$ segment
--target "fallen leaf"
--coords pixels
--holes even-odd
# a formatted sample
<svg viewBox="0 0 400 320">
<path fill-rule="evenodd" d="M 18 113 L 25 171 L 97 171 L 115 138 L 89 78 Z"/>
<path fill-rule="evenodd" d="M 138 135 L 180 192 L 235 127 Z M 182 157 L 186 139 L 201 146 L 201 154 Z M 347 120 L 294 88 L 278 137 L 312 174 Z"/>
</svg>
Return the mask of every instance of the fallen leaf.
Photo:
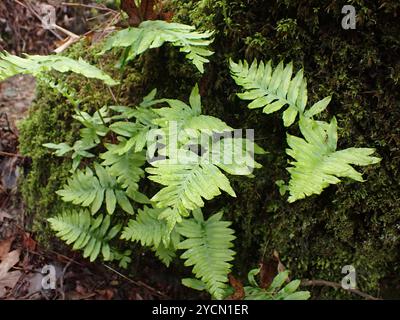
<svg viewBox="0 0 400 320">
<path fill-rule="evenodd" d="M 34 251 L 36 249 L 36 245 L 37 245 L 36 241 L 32 239 L 29 233 L 24 233 L 23 236 L 23 244 L 24 248 L 25 248 L 30 251 Z"/>
<path fill-rule="evenodd" d="M 134 0 L 121 0 L 121 9 L 127 13 L 129 18 L 129 23 L 131 26 L 135 26 L 139 25 L 142 21 L 162 19 L 163 20 L 169 21 L 172 19 L 173 13 L 169 12 L 162 13 L 163 4 L 161 0 L 141 0 L 139 8 L 136 4 Z"/>
<path fill-rule="evenodd" d="M 11 244 L 13 243 L 14 239 L 14 237 L 12 237 L 5 240 L 1 241 L 0 242 L 0 260 L 1 260 L 10 252 Z"/>
<path fill-rule="evenodd" d="M 15 271 L 9 272 L 10 269 L 16 265 L 19 261 L 20 252 L 19 250 L 15 250 L 8 253 L 2 258 L 2 262 L 0 264 L 0 297 L 3 297 L 6 293 L 8 288 L 12 289 L 18 281 L 22 273 L 19 271 Z"/>
<path fill-rule="evenodd" d="M 277 273 L 277 263 L 273 259 L 269 259 L 260 263 L 260 271 L 259 275 L 260 279 L 260 287 L 264 289 L 268 288 L 271 284 L 273 280 Z"/>
<path fill-rule="evenodd" d="M 8 214 L 8 213 L 3 210 L 0 210 L 0 222 L 3 222 L 4 218 L 11 219 L 12 219 L 12 216 Z"/>
<path fill-rule="evenodd" d="M 233 288 L 234 289 L 234 293 L 230 296 L 229 295 L 228 300 L 243 300 L 245 293 L 243 286 L 244 285 L 231 274 L 228 275 L 228 276 L 230 284 Z"/>
<path fill-rule="evenodd" d="M 22 272 L 20 271 L 11 271 L 13 272 L 8 272 L 6 276 L 4 278 L 0 279 L 0 298 L 4 297 L 7 292 L 7 288 L 12 289 L 14 288 L 20 278 L 22 274 Z"/>
<path fill-rule="evenodd" d="M 102 300 L 112 300 L 114 296 L 115 292 L 113 289 L 106 289 L 104 290 L 96 290 L 96 292 L 100 295 L 97 298 L 97 299 Z"/>
</svg>

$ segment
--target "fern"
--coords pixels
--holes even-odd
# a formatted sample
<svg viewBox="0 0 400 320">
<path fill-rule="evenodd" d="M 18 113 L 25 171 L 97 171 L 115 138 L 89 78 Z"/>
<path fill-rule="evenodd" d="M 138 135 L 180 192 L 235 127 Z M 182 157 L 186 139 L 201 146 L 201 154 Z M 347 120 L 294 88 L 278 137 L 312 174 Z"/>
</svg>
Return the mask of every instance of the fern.
<svg viewBox="0 0 400 320">
<path fill-rule="evenodd" d="M 364 166 L 378 163 L 381 159 L 371 156 L 375 150 L 370 148 L 353 148 L 337 151 L 337 123 L 334 117 L 330 124 L 302 117 L 299 123 L 301 132 L 305 139 L 289 135 L 287 137 L 287 142 L 291 149 L 287 149 L 287 154 L 295 159 L 291 166 L 287 169 L 290 173 L 291 177 L 288 188 L 290 193 L 289 202 L 293 202 L 314 194 L 320 194 L 328 185 L 339 183 L 341 177 L 347 177 L 360 182 L 364 181 L 361 174 L 354 169 L 351 164 L 360 166 Z"/>
<path fill-rule="evenodd" d="M 83 250 L 83 254 L 84 258 L 90 257 L 90 261 L 94 261 L 99 255 L 101 253 L 105 261 L 110 261 L 115 259 L 112 248 L 110 248 L 109 241 L 115 237 L 121 229 L 121 225 L 117 224 L 112 226 L 111 221 L 109 216 L 100 215 L 96 218 L 91 217 L 90 213 L 86 210 L 82 210 L 78 211 L 67 211 L 56 217 L 48 219 L 53 230 L 57 232 L 56 235 L 69 245 L 73 244 L 72 250 Z"/>
<path fill-rule="evenodd" d="M 171 207 L 175 209 L 183 216 L 187 216 L 189 211 L 204 206 L 203 198 L 209 200 L 213 199 L 216 196 L 220 195 L 222 190 L 234 197 L 237 197 L 227 178 L 216 166 L 210 163 L 201 163 L 201 158 L 195 154 L 189 151 L 177 150 L 177 158 L 173 158 L 165 160 L 156 161 L 152 163 L 153 167 L 145 170 L 150 174 L 149 179 L 165 186 L 162 190 L 157 193 L 151 200 L 156 202 L 159 208 Z"/>
<path fill-rule="evenodd" d="M 166 158 L 151 162 L 152 167 L 145 169 L 150 174 L 149 179 L 165 186 L 151 200 L 155 202 L 158 208 L 169 208 L 173 210 L 165 211 L 162 216 L 167 220 L 170 230 L 193 210 L 204 206 L 203 199 L 210 200 L 219 195 L 224 191 L 232 196 L 237 197 L 227 178 L 219 168 L 229 173 L 239 175 L 250 175 L 254 168 L 258 168 L 262 166 L 254 161 L 252 154 L 244 149 L 245 139 L 224 138 L 211 144 L 215 133 L 221 134 L 230 132 L 234 130 L 219 119 L 201 114 L 202 109 L 198 86 L 194 86 L 189 99 L 189 105 L 179 100 L 165 99 L 159 100 L 169 104 L 169 106 L 153 110 L 160 118 L 153 119 L 153 123 L 161 127 L 162 135 L 161 143 L 166 146 L 157 152 Z M 204 149 L 204 154 L 198 155 L 198 150 L 190 149 L 193 145 Z M 256 145 L 254 152 L 261 153 L 264 151 Z M 230 158 L 233 162 L 225 163 L 226 158 Z"/>
<path fill-rule="evenodd" d="M 156 128 L 152 121 L 158 116 L 150 107 L 160 102 L 154 99 L 156 94 L 157 90 L 153 90 L 149 95 L 144 98 L 140 105 L 135 108 L 133 108 L 122 106 L 113 106 L 111 109 L 121 114 L 113 117 L 114 120 L 129 119 L 136 118 L 135 122 L 131 121 L 118 121 L 112 124 L 110 128 L 114 133 L 129 139 L 127 140 L 120 137 L 119 139 L 121 142 L 118 146 L 118 148 L 114 148 L 113 152 L 121 155 L 127 153 L 133 148 L 136 153 L 141 152 L 145 147 L 147 140 L 149 131 Z"/>
<path fill-rule="evenodd" d="M 108 173 L 112 176 L 117 178 L 117 182 L 121 185 L 122 188 L 127 189 L 127 196 L 132 195 L 134 200 L 139 198 L 133 196 L 135 195 L 139 195 L 139 187 L 138 183 L 144 175 L 144 170 L 141 168 L 144 164 L 146 159 L 143 153 L 134 153 L 132 150 L 122 155 L 120 155 L 114 152 L 115 149 L 118 149 L 118 145 L 106 144 L 108 151 L 100 155 L 100 158 L 104 160 L 102 163 L 103 166 L 109 166 Z M 149 202 L 146 199 L 145 203 Z M 141 198 L 145 197 L 143 194 Z"/>
<path fill-rule="evenodd" d="M 303 70 L 300 70 L 293 78 L 293 67 L 291 62 L 285 66 L 281 61 L 276 68 L 272 68 L 270 60 L 268 63 L 254 61 L 250 66 L 246 61 L 237 64 L 231 60 L 230 65 L 232 77 L 238 85 L 242 86 L 245 92 L 238 94 L 239 98 L 246 100 L 253 100 L 248 106 L 250 109 L 263 108 L 263 112 L 269 114 L 277 111 L 281 109 L 285 106 L 289 106 L 283 114 L 284 125 L 288 127 L 294 123 L 298 114 L 303 115 L 307 102 L 307 85 L 306 80 L 303 75 Z"/>
<path fill-rule="evenodd" d="M 92 115 L 88 114 L 87 112 L 79 111 L 72 117 L 79 121 L 85 128 L 81 129 L 80 133 L 82 140 L 86 142 L 86 144 L 97 144 L 101 143 L 100 138 L 105 137 L 109 131 L 107 124 L 112 120 L 108 116 L 109 112 L 108 107 L 103 107 Z"/>
<path fill-rule="evenodd" d="M 138 211 L 138 214 L 135 220 L 130 220 L 122 232 L 121 239 L 137 242 L 140 242 L 144 246 L 151 247 L 161 261 L 168 266 L 175 256 L 176 247 L 179 242 L 179 234 L 175 231 L 170 233 L 169 228 L 165 221 L 159 218 L 161 214 L 166 209 L 161 209 L 144 207 L 144 209 Z"/>
<path fill-rule="evenodd" d="M 285 285 L 289 278 L 289 272 L 287 271 L 280 272 L 273 280 L 270 286 L 266 289 L 260 288 L 254 278 L 260 271 L 260 269 L 255 269 L 250 271 L 248 276 L 251 286 L 247 286 L 244 288 L 245 292 L 245 300 L 308 300 L 310 297 L 310 293 L 307 291 L 297 291 L 300 285 L 301 281 L 299 280 L 295 280 L 291 281 Z"/>
<path fill-rule="evenodd" d="M 165 21 L 157 20 L 154 21 L 144 21 L 136 28 L 130 28 L 121 30 L 109 37 L 101 54 L 116 47 L 120 47 L 129 48 L 127 59 L 128 61 L 133 59 L 147 50 L 160 47 L 165 43 L 170 43 L 174 46 L 180 47 L 180 51 L 186 53 L 186 58 L 192 62 L 202 74 L 204 71 L 204 64 L 210 61 L 206 58 L 214 53 L 206 48 L 212 43 L 211 37 L 214 32 L 208 32 L 200 33 L 195 31 L 195 27 L 187 25 L 175 23 L 169 23 Z"/>
<path fill-rule="evenodd" d="M 106 169 L 95 162 L 95 169 L 97 177 L 94 175 L 92 170 L 88 166 L 84 172 L 79 170 L 70 178 L 62 190 L 55 192 L 62 197 L 63 201 L 68 202 L 85 207 L 91 206 L 91 213 L 94 214 L 100 209 L 105 200 L 107 212 L 110 214 L 114 213 L 117 202 L 122 209 L 130 214 L 133 214 L 133 209 L 125 193 L 117 183 L 116 179 L 109 174 Z"/>
<path fill-rule="evenodd" d="M 196 210 L 193 214 L 195 218 L 183 220 L 177 229 L 180 234 L 187 239 L 178 244 L 178 249 L 186 250 L 180 257 L 185 260 L 185 266 L 193 266 L 193 272 L 197 278 L 203 282 L 208 292 L 216 299 L 223 299 L 225 291 L 227 287 L 228 275 L 231 269 L 231 262 L 235 253 L 231 248 L 234 246 L 232 242 L 235 238 L 233 230 L 229 228 L 231 222 L 221 221 L 222 213 L 215 214 L 205 221 L 200 210 Z"/>
<path fill-rule="evenodd" d="M 34 55 L 27 55 L 23 58 L 12 55 L 6 52 L 0 53 L 0 81 L 18 74 L 31 74 L 34 76 L 39 76 L 44 73 L 54 70 L 62 73 L 69 72 L 80 74 L 87 78 L 98 79 L 111 86 L 118 84 L 118 82 L 114 80 L 108 75 L 96 67 L 86 62 L 82 59 L 76 60 L 66 57 L 55 55 L 44 56 Z"/>
</svg>

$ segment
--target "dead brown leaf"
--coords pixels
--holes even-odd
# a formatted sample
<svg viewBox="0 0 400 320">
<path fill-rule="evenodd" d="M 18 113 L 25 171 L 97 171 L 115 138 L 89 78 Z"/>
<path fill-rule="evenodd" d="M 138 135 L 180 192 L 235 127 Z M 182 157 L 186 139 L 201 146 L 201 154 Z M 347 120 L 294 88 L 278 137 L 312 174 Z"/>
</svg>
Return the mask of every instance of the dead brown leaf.
<svg viewBox="0 0 400 320">
<path fill-rule="evenodd" d="M 20 252 L 19 250 L 15 250 L 8 253 L 2 258 L 2 262 L 0 264 L 0 298 L 6 294 L 8 288 L 12 289 L 18 281 L 22 273 L 19 271 L 15 271 L 9 272 L 10 269 L 16 265 L 19 261 Z"/>
<path fill-rule="evenodd" d="M 121 0 L 121 9 L 127 13 L 129 18 L 129 23 L 131 26 L 135 26 L 139 25 L 142 21 L 162 19 L 163 20 L 170 21 L 173 15 L 173 12 L 168 12 L 162 13 L 162 1 L 158 0 L 141 0 L 139 8 L 136 4 L 134 0 Z"/>
<path fill-rule="evenodd" d="M 9 253 L 12 243 L 14 240 L 14 238 L 12 236 L 11 238 L 1 241 L 0 242 L 0 260 L 1 260 Z"/>
<path fill-rule="evenodd" d="M 3 222 L 4 218 L 11 219 L 12 219 L 12 216 L 7 213 L 6 211 L 2 210 L 0 210 L 0 222 Z"/>
<path fill-rule="evenodd" d="M 245 293 L 244 288 L 242 283 L 231 274 L 228 275 L 228 276 L 230 284 L 233 288 L 234 289 L 234 293 L 230 296 L 229 295 L 228 300 L 243 300 Z"/>
<path fill-rule="evenodd" d="M 25 248 L 30 251 L 34 251 L 36 249 L 36 245 L 37 245 L 36 241 L 32 239 L 29 233 L 24 233 L 23 236 L 23 244 L 24 248 Z"/>
</svg>

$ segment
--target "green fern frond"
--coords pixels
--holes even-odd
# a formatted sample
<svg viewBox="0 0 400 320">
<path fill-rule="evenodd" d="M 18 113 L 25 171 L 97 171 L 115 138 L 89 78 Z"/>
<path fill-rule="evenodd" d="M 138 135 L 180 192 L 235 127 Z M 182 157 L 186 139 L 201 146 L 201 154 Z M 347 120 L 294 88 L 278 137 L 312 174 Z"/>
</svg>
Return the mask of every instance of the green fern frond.
<svg viewBox="0 0 400 320">
<path fill-rule="evenodd" d="M 121 239 L 139 242 L 144 246 L 151 247 L 159 259 L 168 266 L 175 256 L 176 247 L 180 240 L 180 236 L 175 230 L 171 231 L 168 225 L 164 219 L 160 219 L 161 215 L 166 209 L 163 209 L 144 207 L 144 209 L 138 211 L 138 214 L 135 220 L 130 220 L 122 232 Z"/>
<path fill-rule="evenodd" d="M 108 75 L 96 67 L 86 62 L 82 59 L 76 60 L 67 57 L 55 55 L 44 56 L 34 55 L 27 55 L 23 58 L 5 52 L 1 52 L 0 55 L 0 81 L 18 74 L 31 74 L 35 76 L 54 70 L 62 73 L 69 72 L 80 74 L 88 78 L 98 79 L 111 86 L 118 84 L 118 82 L 114 80 Z"/>
<path fill-rule="evenodd" d="M 101 137 L 105 137 L 109 130 L 106 125 L 112 120 L 109 116 L 109 110 L 107 106 L 106 106 L 96 111 L 91 115 L 86 112 L 82 111 L 78 111 L 73 117 L 75 119 L 79 121 L 85 128 L 81 129 L 80 133 L 82 140 L 88 143 L 99 144 Z"/>
<path fill-rule="evenodd" d="M 171 244 L 170 247 L 164 247 L 166 246 L 162 243 L 157 247 L 153 248 L 153 250 L 157 258 L 168 267 L 170 266 L 170 264 L 176 256 L 176 250 Z"/>
<path fill-rule="evenodd" d="M 202 74 L 204 71 L 204 64 L 210 61 L 206 58 L 214 53 L 206 48 L 214 41 L 211 38 L 214 32 L 207 32 L 201 33 L 195 31 L 195 27 L 176 23 L 169 23 L 165 21 L 155 20 L 153 21 L 144 21 L 136 28 L 131 27 L 117 32 L 113 35 L 109 37 L 101 54 L 116 47 L 122 47 L 129 48 L 127 60 L 131 60 L 147 50 L 160 47 L 165 43 L 170 43 L 174 46 L 180 47 L 180 51 L 186 53 L 186 58 L 192 62 Z"/>
<path fill-rule="evenodd" d="M 262 62 L 259 63 L 255 60 L 250 66 L 246 61 L 242 62 L 236 63 L 231 60 L 230 63 L 231 74 L 236 83 L 246 91 L 237 95 L 240 99 L 253 101 L 248 106 L 250 109 L 263 108 L 263 112 L 269 114 L 277 111 L 281 109 L 285 106 L 289 106 L 283 114 L 284 123 L 287 127 L 294 123 L 298 114 L 303 115 L 307 102 L 307 85 L 306 80 L 303 75 L 303 70 L 300 70 L 293 78 L 293 67 L 291 62 L 285 66 L 282 61 L 277 67 L 273 68 L 270 61 L 266 63 Z"/>
<path fill-rule="evenodd" d="M 323 190 L 331 184 L 336 184 L 340 182 L 340 178 L 348 177 L 360 182 L 364 181 L 361 174 L 354 169 L 351 165 L 365 166 L 378 163 L 382 159 L 370 156 L 376 151 L 370 148 L 353 148 L 337 151 L 337 123 L 334 117 L 330 124 L 303 117 L 302 116 L 299 123 L 301 132 L 305 139 L 289 135 L 287 137 L 287 142 L 291 149 L 287 149 L 287 154 L 296 160 L 291 163 L 292 167 L 287 168 L 291 177 L 288 188 L 290 193 L 289 202 L 293 202 L 297 200 L 302 199 L 313 194 L 320 194 Z"/>
<path fill-rule="evenodd" d="M 211 200 L 216 196 L 220 195 L 222 190 L 234 197 L 237 197 L 227 178 L 216 166 L 211 163 L 202 163 L 201 158 L 192 152 L 188 152 L 181 150 L 177 150 L 177 158 L 156 161 L 152 163 L 153 168 L 147 168 L 146 171 L 150 174 L 149 179 L 165 186 L 162 190 L 157 193 L 151 200 L 156 202 L 157 207 L 162 208 L 171 207 L 177 210 L 183 216 L 187 216 L 189 211 L 205 206 L 202 199 Z"/>
<path fill-rule="evenodd" d="M 227 287 L 228 275 L 231 269 L 231 262 L 235 253 L 231 248 L 234 246 L 232 242 L 235 238 L 233 230 L 229 228 L 231 222 L 221 221 L 222 213 L 215 214 L 206 221 L 204 219 L 200 210 L 195 210 L 193 219 L 185 219 L 177 228 L 178 232 L 187 239 L 178 244 L 178 249 L 187 250 L 182 254 L 181 258 L 186 260 L 184 266 L 193 266 L 193 274 L 204 283 L 208 292 L 216 299 L 223 299 L 225 291 Z"/>
<path fill-rule="evenodd" d="M 289 276 L 289 271 L 284 271 L 278 274 L 273 280 L 270 286 L 266 289 L 260 288 L 254 278 L 254 276 L 260 272 L 260 269 L 254 269 L 249 272 L 249 281 L 252 286 L 248 286 L 244 287 L 245 293 L 245 300 L 308 300 L 310 297 L 310 292 L 306 291 L 297 291 L 300 285 L 301 281 L 299 280 L 294 280 L 287 283 Z"/>
<path fill-rule="evenodd" d="M 154 120 L 153 123 L 163 128 L 168 127 L 168 124 L 173 121 L 178 123 L 178 130 L 193 130 L 202 131 L 206 130 L 217 133 L 228 132 L 232 131 L 233 129 L 220 119 L 214 117 L 200 114 L 202 113 L 201 98 L 198 85 L 195 85 L 191 92 L 189 99 L 189 105 L 180 100 L 168 99 L 162 99 L 158 101 L 168 103 L 169 107 L 165 107 L 153 110 L 158 114 L 159 118 Z"/>
<path fill-rule="evenodd" d="M 158 218 L 165 209 L 154 208 L 150 208 L 145 206 L 143 210 L 138 210 L 137 216 L 135 220 L 131 219 L 128 223 L 128 226 L 124 228 L 123 233 L 122 231 L 121 239 L 132 241 L 140 242 L 144 246 L 155 247 L 159 247 L 161 243 L 164 243 L 168 248 L 170 239 L 167 237 L 169 233 L 168 228 L 164 220 Z"/>
<path fill-rule="evenodd" d="M 86 210 L 81 210 L 79 211 L 67 211 L 56 217 L 48 219 L 49 222 L 52 229 L 58 233 L 55 234 L 69 245 L 73 244 L 72 250 L 83 250 L 83 254 L 84 258 L 90 257 L 90 261 L 94 261 L 99 255 L 101 253 L 105 261 L 113 260 L 112 248 L 110 248 L 109 241 L 111 240 L 117 235 L 121 228 L 120 224 L 112 225 L 109 216 L 100 215 L 96 218 L 91 217 L 90 213 Z"/>
<path fill-rule="evenodd" d="M 120 183 L 123 188 L 131 188 L 135 190 L 139 189 L 138 183 L 144 175 L 144 171 L 141 167 L 145 164 L 146 160 L 145 156 L 142 152 L 136 153 L 131 150 L 124 154 L 120 155 L 114 151 L 118 149 L 118 145 L 106 144 L 108 151 L 100 155 L 100 158 L 104 160 L 102 163 L 103 166 L 109 166 L 108 172 L 113 176 L 117 178 L 117 182 Z"/>
<path fill-rule="evenodd" d="M 54 154 L 58 157 L 64 157 L 66 153 L 72 152 L 71 159 L 73 159 L 71 172 L 75 172 L 81 162 L 82 158 L 93 158 L 95 154 L 93 154 L 88 151 L 97 145 L 92 141 L 84 140 L 77 140 L 72 147 L 66 143 L 62 143 L 58 144 L 50 143 L 43 144 L 44 147 L 55 150 Z"/>
<path fill-rule="evenodd" d="M 78 170 L 68 181 L 62 190 L 57 191 L 56 193 L 61 196 L 63 201 L 68 202 L 85 207 L 91 207 L 91 213 L 94 214 L 100 209 L 104 201 L 106 204 L 106 209 L 109 214 L 114 214 L 117 202 L 121 208 L 129 214 L 133 214 L 133 209 L 125 193 L 117 183 L 116 179 L 108 173 L 106 169 L 95 162 L 95 169 L 97 177 L 95 176 L 90 168 L 86 168 L 86 172 Z"/>
</svg>

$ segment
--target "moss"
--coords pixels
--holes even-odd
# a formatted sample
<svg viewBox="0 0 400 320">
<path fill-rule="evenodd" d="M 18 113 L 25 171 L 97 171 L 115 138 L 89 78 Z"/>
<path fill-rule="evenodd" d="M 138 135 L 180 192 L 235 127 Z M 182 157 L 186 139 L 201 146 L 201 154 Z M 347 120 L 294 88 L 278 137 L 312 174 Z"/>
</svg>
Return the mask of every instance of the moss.
<svg viewBox="0 0 400 320">
<path fill-rule="evenodd" d="M 204 103 L 204 112 L 219 117 L 233 127 L 255 129 L 257 142 L 271 153 L 258 159 L 264 166 L 253 179 L 232 177 L 232 184 L 238 195 L 236 200 L 223 196 L 209 203 L 207 207 L 211 212 L 223 208 L 237 231 L 235 272 L 243 276 L 258 263 L 263 254 L 278 250 L 283 261 L 296 278 L 322 279 L 340 282 L 342 266 L 353 264 L 357 269 L 358 288 L 371 294 L 390 292 L 394 283 L 398 282 L 400 244 L 399 235 L 400 222 L 399 185 L 400 151 L 399 126 L 400 117 L 399 62 L 395 59 L 400 55 L 399 24 L 395 23 L 394 14 L 399 14 L 400 6 L 397 1 L 387 1 L 381 7 L 374 1 L 354 1 L 359 17 L 356 31 L 343 31 L 340 26 L 342 1 L 275 0 L 266 5 L 264 0 L 175 1 L 170 4 L 176 9 L 174 20 L 197 25 L 200 29 L 215 29 L 214 54 L 204 76 L 198 75 L 193 68 L 175 48 L 164 47 L 150 52 L 129 66 L 123 78 L 119 104 L 133 104 L 153 88 L 158 87 L 160 96 L 186 99 L 194 82 L 199 81 Z M 349 181 L 330 187 L 321 195 L 291 204 L 281 197 L 274 182 L 283 179 L 287 181 L 285 146 L 285 129 L 279 115 L 268 116 L 254 110 L 250 111 L 234 96 L 238 89 L 230 78 L 227 61 L 229 57 L 236 59 L 293 60 L 296 68 L 304 67 L 308 79 L 310 103 L 333 94 L 333 102 L 323 116 L 327 119 L 336 114 L 340 128 L 340 148 L 374 146 L 383 159 L 381 165 L 364 168 L 366 182 L 361 184 Z M 21 129 L 21 151 L 32 158 L 32 167 L 22 184 L 28 209 L 36 218 L 39 234 L 45 234 L 42 222 L 44 218 L 58 210 L 60 202 L 54 193 L 65 180 L 70 163 L 51 156 L 40 144 L 47 142 L 74 141 L 78 129 L 71 119 L 72 107 L 62 98 L 50 90 L 39 87 L 38 98 Z M 114 101 L 107 89 L 101 84 L 69 75 L 65 80 L 85 98 L 81 107 L 88 111 Z M 116 60 L 112 55 L 101 57 L 95 56 L 85 43 L 79 43 L 67 53 L 73 57 L 81 55 L 89 61 L 99 65 L 117 78 L 118 74 L 113 67 Z M 354 298 L 343 291 L 326 288 L 313 288 L 314 298 Z"/>
</svg>

